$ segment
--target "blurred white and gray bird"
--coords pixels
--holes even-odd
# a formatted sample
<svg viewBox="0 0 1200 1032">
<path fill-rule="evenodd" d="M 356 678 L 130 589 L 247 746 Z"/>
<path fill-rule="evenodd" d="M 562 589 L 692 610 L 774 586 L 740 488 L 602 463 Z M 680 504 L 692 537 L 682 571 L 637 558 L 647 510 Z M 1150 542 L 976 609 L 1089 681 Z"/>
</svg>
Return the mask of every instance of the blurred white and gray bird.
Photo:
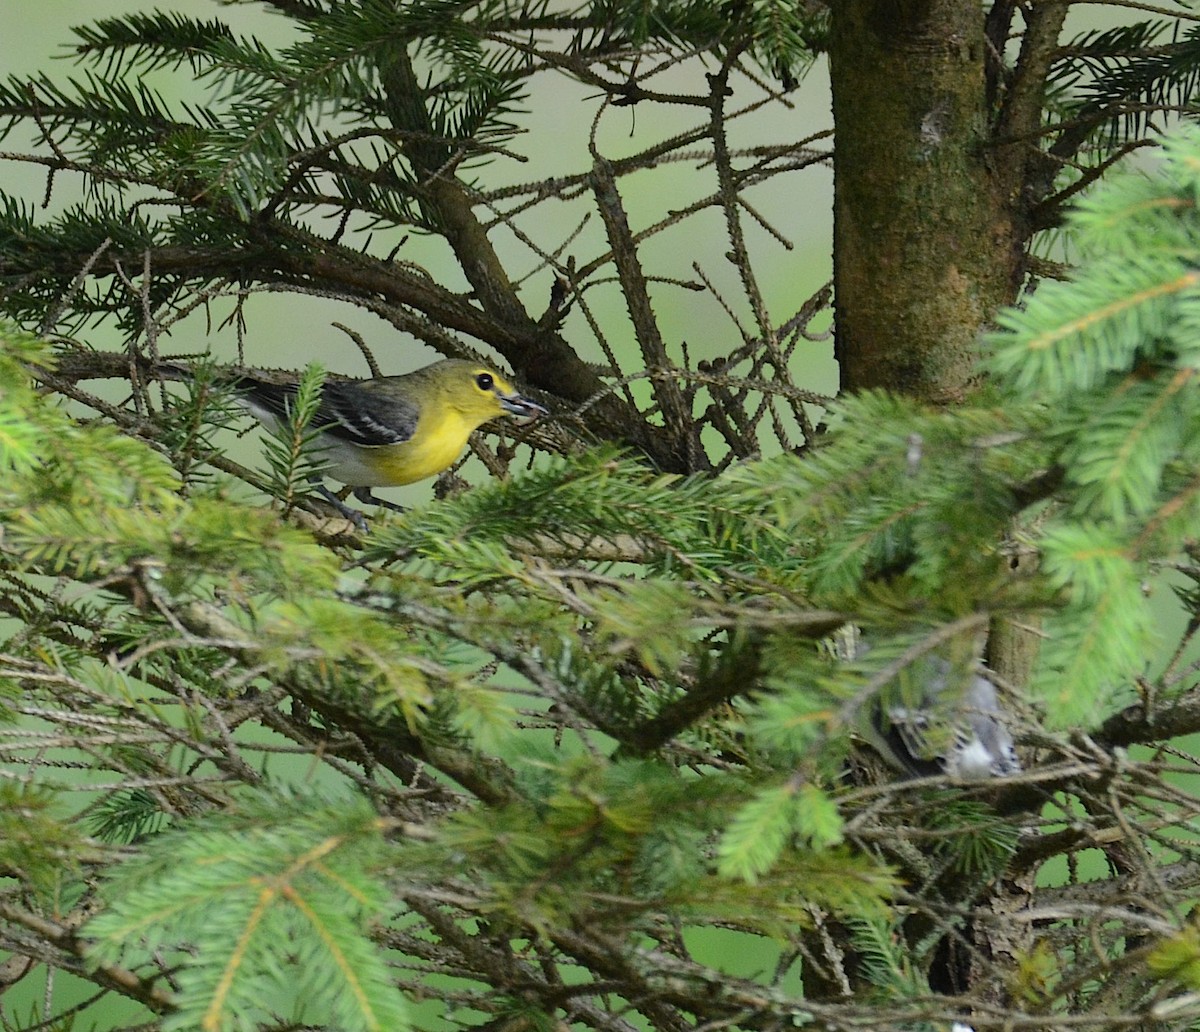
<svg viewBox="0 0 1200 1032">
<path fill-rule="evenodd" d="M 941 773 L 965 780 L 979 780 L 1016 774 L 1022 770 L 1009 726 L 1010 717 L 1001 704 L 994 684 L 979 670 L 964 672 L 940 656 L 932 655 L 923 658 L 907 670 L 910 682 L 907 703 L 875 699 L 859 728 L 864 738 L 889 765 L 907 776 L 927 776 Z M 866 648 L 860 640 L 855 651 L 861 656 Z"/>
</svg>

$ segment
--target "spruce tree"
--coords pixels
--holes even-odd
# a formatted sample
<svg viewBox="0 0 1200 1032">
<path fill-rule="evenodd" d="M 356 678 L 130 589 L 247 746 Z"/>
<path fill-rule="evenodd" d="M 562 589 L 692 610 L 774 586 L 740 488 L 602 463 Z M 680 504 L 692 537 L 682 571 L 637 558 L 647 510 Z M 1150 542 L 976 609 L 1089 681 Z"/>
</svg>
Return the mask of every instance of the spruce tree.
<svg viewBox="0 0 1200 1032">
<path fill-rule="evenodd" d="M 2 1010 L 9 1027 L 440 1029 L 702 1029 L 1189 1028 L 1200 1022 L 1196 741 L 1200 717 L 1193 638 L 1200 623 L 1200 132 L 1190 126 L 1200 49 L 1189 10 L 1138 5 L 1120 29 L 1068 32 L 1069 3 L 672 2 L 585 4 L 263 0 L 290 28 L 277 48 L 238 32 L 238 11 L 139 12 L 70 30 L 76 71 L 0 83 L 0 127 L 32 145 L 2 157 L 46 169 L 44 196 L 4 196 L 0 220 L 0 636 L 0 983 L 31 1001 Z M 306 490 L 322 465 L 305 424 L 326 375 L 322 354 L 297 354 L 301 401 L 252 469 L 227 455 L 243 417 L 221 368 L 257 364 L 254 299 L 265 291 L 309 295 L 379 319 L 363 360 L 487 356 L 551 409 L 550 419 L 475 437 L 476 463 L 439 481 L 437 498 L 403 515 L 368 511 L 369 530 L 334 515 Z M 947 685 L 927 715 L 933 750 L 976 675 L 996 682 L 1024 770 L 999 779 L 899 775 L 868 744 L 872 724 L 923 705 L 933 668 Z M 754 197 L 769 185 L 804 203 L 806 176 L 833 163 L 833 284 L 778 310 L 766 282 L 791 243 Z M 523 180 L 522 148 L 557 146 L 530 131 L 545 85 L 587 89 L 588 142 L 559 177 Z M 818 61 L 831 69 L 833 136 L 762 138 L 755 113 L 789 105 Z M 174 331 L 212 317 L 211 347 L 184 384 L 158 382 Z M 831 321 L 843 387 L 835 400 L 813 384 L 813 341 Z M 665 312 L 698 303 L 718 314 L 704 342 L 673 337 Z M 669 115 L 653 142 L 619 147 L 610 129 Z M 653 177 L 680 165 L 695 193 L 656 197 Z M 670 245 L 692 221 L 710 232 L 700 253 Z M 452 284 L 421 264 L 437 252 L 456 266 Z M 1176 596 L 1180 627 L 1152 606 L 1154 593 Z"/>
</svg>

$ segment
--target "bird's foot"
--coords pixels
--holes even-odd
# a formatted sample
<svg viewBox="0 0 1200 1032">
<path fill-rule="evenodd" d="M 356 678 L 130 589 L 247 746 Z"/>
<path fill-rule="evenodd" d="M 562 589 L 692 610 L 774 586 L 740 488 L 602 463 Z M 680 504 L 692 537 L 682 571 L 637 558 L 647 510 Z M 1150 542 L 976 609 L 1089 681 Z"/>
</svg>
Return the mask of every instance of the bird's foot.
<svg viewBox="0 0 1200 1032">
<path fill-rule="evenodd" d="M 335 508 L 339 514 L 349 521 L 361 532 L 366 533 L 368 529 L 368 524 L 362 512 L 349 506 L 335 493 L 323 485 L 315 485 L 318 494 Z"/>
</svg>

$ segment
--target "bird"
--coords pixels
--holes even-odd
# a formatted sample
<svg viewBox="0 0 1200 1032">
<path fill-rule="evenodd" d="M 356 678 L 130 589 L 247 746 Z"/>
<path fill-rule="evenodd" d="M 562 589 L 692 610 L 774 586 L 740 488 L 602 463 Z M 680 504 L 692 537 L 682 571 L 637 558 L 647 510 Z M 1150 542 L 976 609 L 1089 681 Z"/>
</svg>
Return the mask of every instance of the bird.
<svg viewBox="0 0 1200 1032">
<path fill-rule="evenodd" d="M 1009 717 L 1001 705 L 993 682 L 978 668 L 964 673 L 940 655 L 927 655 L 905 671 L 905 701 L 873 699 L 871 708 L 858 727 L 863 737 L 886 762 L 905 777 L 919 777 L 942 773 L 961 780 L 980 780 L 1010 776 L 1023 771 L 1008 724 Z M 860 638 L 856 645 L 856 656 L 862 656 L 869 648 Z"/>
<path fill-rule="evenodd" d="M 461 456 L 471 433 L 487 421 L 503 415 L 537 419 L 549 410 L 519 393 L 505 377 L 486 365 L 470 361 L 447 359 L 403 375 L 355 379 L 330 378 L 324 381 L 318 407 L 308 426 L 319 432 L 313 444 L 326 465 L 321 473 L 347 486 L 358 501 L 401 511 L 404 507 L 372 495 L 372 488 L 406 485 L 435 475 L 450 467 Z M 287 421 L 296 397 L 298 380 L 277 373 L 248 369 L 220 379 L 236 390 L 238 401 L 262 423 L 273 430 Z M 363 517 L 321 484 L 318 491 L 352 522 L 363 526 Z"/>
<path fill-rule="evenodd" d="M 923 697 L 915 708 L 898 705 L 880 707 L 872 716 L 871 744 L 889 764 L 907 776 L 924 776 L 940 772 L 961 780 L 982 780 L 1019 774 L 1022 769 L 1007 722 L 1007 715 L 1000 705 L 994 685 L 980 673 L 971 674 L 959 698 L 947 706 L 944 696 L 950 682 L 950 663 L 934 656 L 923 687 Z"/>
</svg>

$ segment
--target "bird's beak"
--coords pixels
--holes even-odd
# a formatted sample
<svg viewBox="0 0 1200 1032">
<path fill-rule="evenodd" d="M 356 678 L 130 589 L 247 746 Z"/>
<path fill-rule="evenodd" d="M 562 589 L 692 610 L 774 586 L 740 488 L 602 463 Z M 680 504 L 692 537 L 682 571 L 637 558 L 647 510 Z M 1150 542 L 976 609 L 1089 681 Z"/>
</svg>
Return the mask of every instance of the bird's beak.
<svg viewBox="0 0 1200 1032">
<path fill-rule="evenodd" d="M 505 412 L 512 415 L 526 418 L 532 421 L 543 415 L 547 415 L 550 410 L 520 395 L 500 396 L 500 405 Z"/>
</svg>

